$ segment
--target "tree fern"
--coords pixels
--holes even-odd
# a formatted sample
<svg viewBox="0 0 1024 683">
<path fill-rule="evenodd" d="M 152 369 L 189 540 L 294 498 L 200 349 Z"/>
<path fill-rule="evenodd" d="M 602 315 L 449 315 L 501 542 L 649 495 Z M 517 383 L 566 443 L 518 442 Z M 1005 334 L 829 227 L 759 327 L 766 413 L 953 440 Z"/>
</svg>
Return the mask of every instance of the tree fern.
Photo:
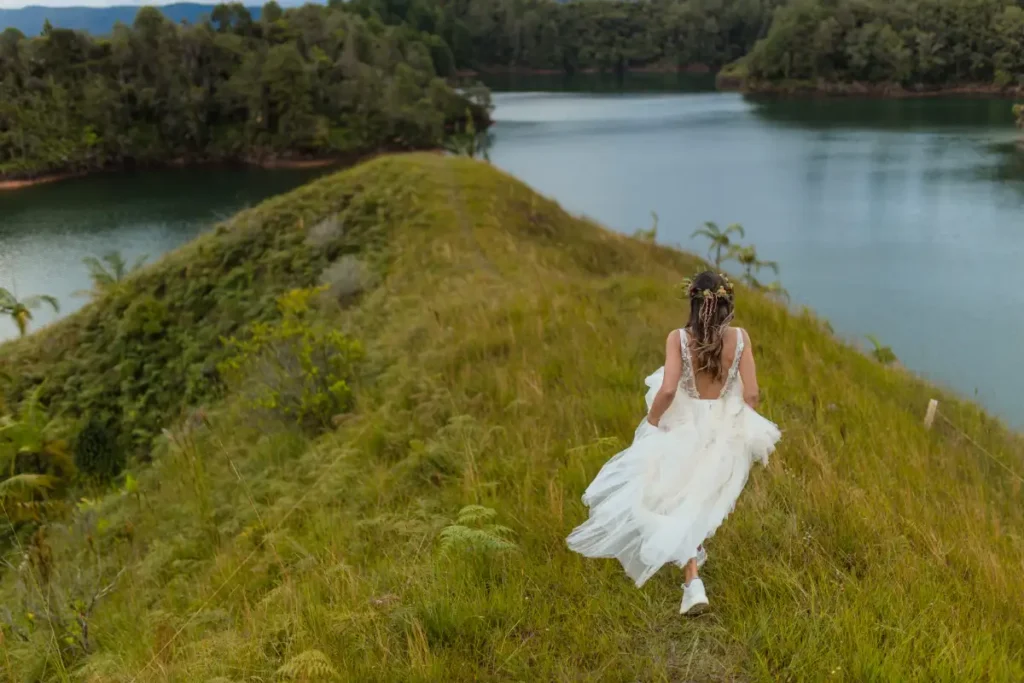
<svg viewBox="0 0 1024 683">
<path fill-rule="evenodd" d="M 101 259 L 92 256 L 84 257 L 83 262 L 89 271 L 93 286 L 93 290 L 82 290 L 75 292 L 75 296 L 82 296 L 97 297 L 117 287 L 124 281 L 126 277 L 140 268 L 149 257 L 145 254 L 136 259 L 130 266 L 119 251 L 115 250 L 103 255 Z"/>
<path fill-rule="evenodd" d="M 898 358 L 890 347 L 882 344 L 880 340 L 873 335 L 866 335 L 866 338 L 872 343 L 873 347 L 871 354 L 873 358 L 884 365 L 889 365 L 897 362 Z"/>
<path fill-rule="evenodd" d="M 51 307 L 55 313 L 59 313 L 59 304 L 56 298 L 48 295 L 36 295 L 20 300 L 10 291 L 0 287 L 0 316 L 10 317 L 23 337 L 27 332 L 29 323 L 34 319 L 31 311 L 45 304 Z"/>
<path fill-rule="evenodd" d="M 723 232 L 715 222 L 705 222 L 704 227 L 697 230 L 692 234 L 690 238 L 702 237 L 709 240 L 708 258 L 713 261 L 716 268 L 720 267 L 723 260 L 728 260 L 733 254 L 736 247 L 729 235 L 737 232 L 741 237 L 745 237 L 745 231 L 740 224 L 731 224 Z"/>
<path fill-rule="evenodd" d="M 304 683 L 312 683 L 316 681 L 329 681 L 338 679 L 338 673 L 327 656 L 319 650 L 311 649 L 303 652 L 292 658 L 277 670 L 277 674 L 282 680 L 296 681 Z"/>
<path fill-rule="evenodd" d="M 69 481 L 75 470 L 67 444 L 57 436 L 58 425 L 48 417 L 39 402 L 38 388 L 23 403 L 16 417 L 6 416 L 0 417 L 0 501 L 11 520 L 37 519 L 53 505 L 45 500 L 50 491 Z"/>
</svg>

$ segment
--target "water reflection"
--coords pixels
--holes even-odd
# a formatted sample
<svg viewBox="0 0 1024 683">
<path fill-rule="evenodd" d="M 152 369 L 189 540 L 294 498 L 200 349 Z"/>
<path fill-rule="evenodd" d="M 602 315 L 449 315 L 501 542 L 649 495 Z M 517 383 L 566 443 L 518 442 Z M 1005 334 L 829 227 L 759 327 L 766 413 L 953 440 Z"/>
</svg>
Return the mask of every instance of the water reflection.
<svg viewBox="0 0 1024 683">
<path fill-rule="evenodd" d="M 979 127 L 1007 127 L 1014 123 L 1010 101 L 994 98 L 963 98 L 941 97 L 895 99 L 865 98 L 788 98 L 757 96 L 747 96 L 747 100 L 754 106 L 759 117 L 774 124 L 802 129 L 824 129 L 847 128 L 904 131 L 955 129 L 975 130 Z"/>
<path fill-rule="evenodd" d="M 489 87 L 498 92 L 533 93 L 538 92 L 551 93 L 555 92 L 587 94 L 603 93 L 612 94 L 643 93 L 716 92 L 714 74 L 666 73 L 652 73 L 633 73 L 624 77 L 611 74 L 541 75 L 533 74 L 495 74 L 482 76 L 482 81 Z"/>
</svg>

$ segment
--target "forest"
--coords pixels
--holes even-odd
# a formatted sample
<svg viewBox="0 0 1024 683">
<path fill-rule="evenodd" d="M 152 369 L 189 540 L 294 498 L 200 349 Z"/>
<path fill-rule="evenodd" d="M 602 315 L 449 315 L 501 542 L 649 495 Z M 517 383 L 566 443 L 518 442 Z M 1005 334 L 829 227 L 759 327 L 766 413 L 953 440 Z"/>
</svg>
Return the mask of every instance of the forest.
<svg viewBox="0 0 1024 683">
<path fill-rule="evenodd" d="M 40 36 L 29 38 L 11 28 L 0 34 L 0 178 L 31 178 L 41 175 L 150 164 L 352 157 L 379 150 L 441 147 L 447 134 L 462 127 L 471 102 L 476 126 L 487 125 L 485 94 L 468 100 L 452 89 L 457 76 L 475 72 L 528 70 L 570 74 L 586 71 L 622 73 L 638 69 L 727 69 L 743 76 L 747 85 L 869 83 L 938 88 L 964 85 L 1002 88 L 1024 84 L 1024 10 L 1011 0 L 841 0 L 826 3 L 819 0 L 672 0 L 572 2 L 545 0 L 337 0 L 284 11 L 271 1 L 256 20 L 242 4 L 219 5 L 197 23 L 173 23 L 152 7 L 141 10 L 131 26 L 118 24 L 107 37 L 46 26 Z"/>
<path fill-rule="evenodd" d="M 834 0 L 649 0 L 638 2 L 599 1 L 558 3 L 548 0 L 352 0 L 351 7 L 363 15 L 378 17 L 390 24 L 406 24 L 441 36 L 450 48 L 457 68 L 549 70 L 562 72 L 705 68 L 717 69 L 737 60 L 750 79 L 766 84 L 793 81 L 918 85 L 930 87 L 981 86 L 999 88 L 1024 85 L 1024 11 L 1015 0 Z"/>
<path fill-rule="evenodd" d="M 453 72 L 452 54 L 442 38 L 402 25 L 391 26 L 340 8 L 311 5 L 287 11 L 270 2 L 256 22 L 242 5 L 218 5 L 207 20 L 190 26 L 172 23 L 155 8 L 143 8 L 131 26 L 119 25 L 105 38 L 46 25 L 40 37 L 28 38 L 12 28 L 0 33 L 0 178 L 29 178 L 50 173 L 70 173 L 124 166 L 205 161 L 261 161 L 317 157 L 344 158 L 383 150 L 439 147 L 447 131 L 464 124 L 468 109 L 486 125 L 486 109 L 460 96 L 442 79 Z"/>
<path fill-rule="evenodd" d="M 419 30 L 439 34 L 450 47 L 458 68 L 486 70 L 497 68 L 548 70 L 569 73 L 580 71 L 619 71 L 641 68 L 716 68 L 745 55 L 766 31 L 779 0 L 671 0 L 568 2 L 545 0 L 352 0 L 348 5 L 365 16 L 376 16 L 391 24 L 407 24 Z"/>
<path fill-rule="evenodd" d="M 897 2 L 846 0 L 824 3 L 816 0 L 795 0 L 778 9 L 767 35 L 743 62 L 750 78 L 763 81 L 804 80 L 846 83 L 852 82 L 909 84 L 926 86 L 991 85 L 999 88 L 1024 85 L 1024 10 L 1013 0 L 901 0 Z"/>
</svg>

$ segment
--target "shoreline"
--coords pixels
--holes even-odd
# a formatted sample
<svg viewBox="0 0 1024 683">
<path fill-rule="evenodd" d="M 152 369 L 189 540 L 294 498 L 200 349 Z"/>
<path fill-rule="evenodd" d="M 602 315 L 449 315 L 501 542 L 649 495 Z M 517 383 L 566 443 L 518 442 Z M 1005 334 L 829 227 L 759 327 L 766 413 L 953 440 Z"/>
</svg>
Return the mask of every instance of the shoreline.
<svg viewBox="0 0 1024 683">
<path fill-rule="evenodd" d="M 174 169 L 211 167 L 238 168 L 258 168 L 270 170 L 304 170 L 326 168 L 353 163 L 382 153 L 378 151 L 360 155 L 340 155 L 336 157 L 303 159 L 278 158 L 259 161 L 251 159 L 219 162 L 215 161 L 194 161 L 183 159 L 175 159 L 165 162 L 135 166 L 129 165 L 111 167 L 86 171 L 47 174 L 33 178 L 9 179 L 0 179 L 0 192 L 11 192 L 36 186 L 95 175 L 110 173 L 121 173 L 132 170 Z"/>
<path fill-rule="evenodd" d="M 612 76 L 619 74 L 713 74 L 715 70 L 706 64 L 695 63 L 683 66 L 673 65 L 651 65 L 628 67 L 621 70 L 590 67 L 569 72 L 563 69 L 548 69 L 514 66 L 489 66 L 472 69 L 463 69 L 456 72 L 456 76 L 460 78 L 470 78 L 480 76 L 556 76 L 571 77 L 577 75 L 598 75 L 602 74 Z"/>
<path fill-rule="evenodd" d="M 13 191 L 39 185 L 52 183 L 83 176 L 83 173 L 70 173 L 64 173 L 52 174 L 29 179 L 20 179 L 0 180 L 0 192 Z"/>
<path fill-rule="evenodd" d="M 833 97 L 837 98 L 858 97 L 894 100 L 949 96 L 958 97 L 983 97 L 1010 100 L 1024 98 L 1024 87 L 1018 86 L 999 87 L 993 84 L 978 83 L 941 86 L 913 85 L 908 87 L 898 83 L 886 83 L 807 81 L 784 81 L 780 82 L 750 81 L 743 77 L 720 73 L 716 78 L 716 88 L 723 92 L 737 92 L 743 94 L 788 97 Z"/>
</svg>

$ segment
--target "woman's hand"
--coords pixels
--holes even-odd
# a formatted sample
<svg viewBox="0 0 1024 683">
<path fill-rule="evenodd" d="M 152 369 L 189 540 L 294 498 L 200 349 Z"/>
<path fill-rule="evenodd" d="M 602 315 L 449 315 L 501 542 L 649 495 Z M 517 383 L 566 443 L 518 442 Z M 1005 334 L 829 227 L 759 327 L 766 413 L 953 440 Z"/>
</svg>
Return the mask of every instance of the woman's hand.
<svg viewBox="0 0 1024 683">
<path fill-rule="evenodd" d="M 653 420 L 651 415 L 649 413 L 646 419 L 648 424 L 655 428 L 658 428 L 660 420 Z"/>
</svg>

